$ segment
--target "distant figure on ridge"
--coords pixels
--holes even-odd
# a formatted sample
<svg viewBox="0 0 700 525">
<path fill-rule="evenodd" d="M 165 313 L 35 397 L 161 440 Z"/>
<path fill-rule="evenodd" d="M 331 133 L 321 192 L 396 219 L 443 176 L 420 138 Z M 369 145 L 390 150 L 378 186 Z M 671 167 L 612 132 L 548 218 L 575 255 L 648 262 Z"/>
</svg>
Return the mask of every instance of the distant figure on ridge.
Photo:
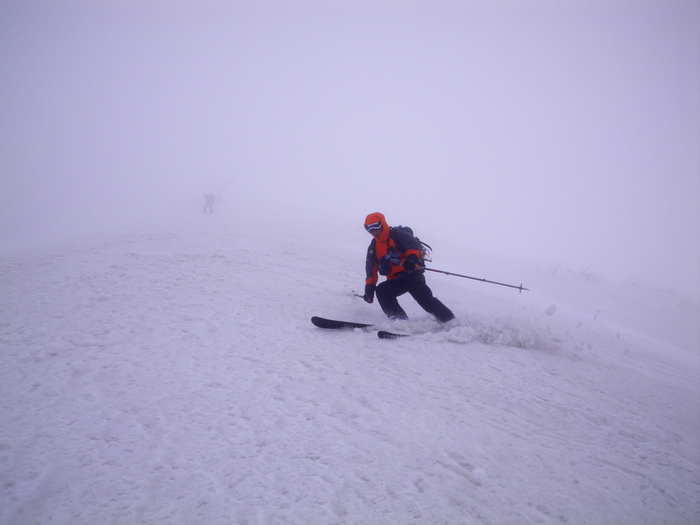
<svg viewBox="0 0 700 525">
<path fill-rule="evenodd" d="M 205 196 L 204 213 L 208 213 L 207 212 L 208 209 L 212 214 L 213 212 L 213 207 L 215 200 L 214 195 L 212 194 L 206 194 Z"/>
<path fill-rule="evenodd" d="M 419 243 L 408 229 L 400 227 L 389 227 L 382 213 L 371 213 L 365 220 L 365 229 L 374 237 L 367 250 L 366 265 L 366 284 L 363 299 L 369 303 L 373 302 L 375 291 L 382 310 L 391 320 L 409 318 L 397 301 L 397 297 L 407 292 L 412 296 L 425 311 L 432 314 L 443 323 L 454 319 L 454 314 L 443 303 L 433 296 L 431 289 L 426 285 Z M 386 276 L 386 280 L 377 286 L 378 274 Z"/>
</svg>

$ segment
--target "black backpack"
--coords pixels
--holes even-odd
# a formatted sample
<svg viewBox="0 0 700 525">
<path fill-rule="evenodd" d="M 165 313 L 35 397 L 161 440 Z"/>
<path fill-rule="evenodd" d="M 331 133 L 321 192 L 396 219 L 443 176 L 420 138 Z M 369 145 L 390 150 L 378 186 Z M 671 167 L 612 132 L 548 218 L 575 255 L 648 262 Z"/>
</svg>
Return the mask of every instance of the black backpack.
<svg viewBox="0 0 700 525">
<path fill-rule="evenodd" d="M 421 261 L 426 262 L 432 262 L 431 254 L 432 250 L 431 246 L 425 243 L 418 238 L 410 227 L 400 225 L 395 227 L 410 234 L 417 242 L 419 246 L 420 255 Z"/>
</svg>

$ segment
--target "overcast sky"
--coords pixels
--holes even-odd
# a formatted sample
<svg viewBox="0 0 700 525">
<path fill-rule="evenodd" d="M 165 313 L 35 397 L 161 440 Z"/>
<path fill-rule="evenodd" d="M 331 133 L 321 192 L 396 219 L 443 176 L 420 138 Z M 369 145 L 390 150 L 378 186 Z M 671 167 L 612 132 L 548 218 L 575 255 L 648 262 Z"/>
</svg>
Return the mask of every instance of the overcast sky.
<svg viewBox="0 0 700 525">
<path fill-rule="evenodd" d="M 697 1 L 500 1 L 496 0 L 426 1 L 93 1 L 0 1 L 0 250 L 7 251 L 137 219 L 192 198 L 194 214 L 210 190 L 229 203 L 246 198 L 270 204 L 263 208 L 269 214 L 285 205 L 326 213 L 327 221 L 361 223 L 368 212 L 383 211 L 391 223 L 404 223 L 456 239 L 460 244 L 622 279 L 634 278 L 679 287 L 685 282 L 697 293 L 700 268 L 700 6 Z"/>
</svg>

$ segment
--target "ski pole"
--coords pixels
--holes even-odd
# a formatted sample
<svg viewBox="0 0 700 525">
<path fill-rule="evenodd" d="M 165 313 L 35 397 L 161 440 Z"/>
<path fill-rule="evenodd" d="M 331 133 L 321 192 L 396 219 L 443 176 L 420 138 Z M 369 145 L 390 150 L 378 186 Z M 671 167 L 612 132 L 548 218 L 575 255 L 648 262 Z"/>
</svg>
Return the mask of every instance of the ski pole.
<svg viewBox="0 0 700 525">
<path fill-rule="evenodd" d="M 499 285 L 513 288 L 518 289 L 520 294 L 523 290 L 528 291 L 530 290 L 528 288 L 524 288 L 522 284 L 518 286 L 492 281 L 486 279 L 473 277 L 440 270 L 424 267 L 422 268 L 425 270 L 440 273 L 447 275 L 455 276 L 478 281 Z"/>
</svg>

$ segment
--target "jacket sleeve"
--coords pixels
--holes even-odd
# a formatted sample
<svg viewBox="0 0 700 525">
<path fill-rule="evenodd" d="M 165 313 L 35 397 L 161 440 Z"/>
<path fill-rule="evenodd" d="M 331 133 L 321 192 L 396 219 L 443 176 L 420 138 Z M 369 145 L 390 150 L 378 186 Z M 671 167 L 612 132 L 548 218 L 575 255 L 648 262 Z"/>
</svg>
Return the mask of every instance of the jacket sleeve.
<svg viewBox="0 0 700 525">
<path fill-rule="evenodd" d="M 366 279 L 365 284 L 376 284 L 378 280 L 378 267 L 376 255 L 376 241 L 373 239 L 369 246 L 367 251 L 366 264 Z"/>
</svg>

